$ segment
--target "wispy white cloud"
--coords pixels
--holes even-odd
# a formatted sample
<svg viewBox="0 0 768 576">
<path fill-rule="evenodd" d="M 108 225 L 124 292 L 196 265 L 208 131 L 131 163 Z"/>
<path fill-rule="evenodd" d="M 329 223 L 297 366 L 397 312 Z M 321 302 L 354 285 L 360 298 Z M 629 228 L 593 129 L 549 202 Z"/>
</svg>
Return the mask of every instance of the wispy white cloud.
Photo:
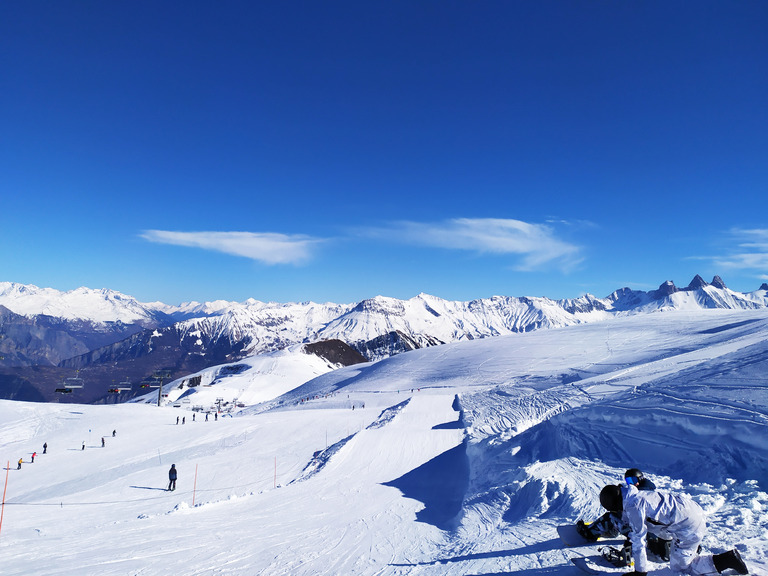
<svg viewBox="0 0 768 576">
<path fill-rule="evenodd" d="M 154 230 L 148 230 L 141 233 L 141 237 L 150 242 L 198 248 L 244 257 L 267 264 L 294 264 L 306 261 L 310 258 L 315 247 L 324 240 L 303 235 L 289 235 L 274 233 L 231 232 L 217 232 L 213 231 L 189 232 Z"/>
<path fill-rule="evenodd" d="M 388 227 L 368 229 L 365 233 L 370 236 L 417 245 L 456 250 L 474 251 L 479 253 L 506 254 L 516 255 L 521 257 L 516 269 L 529 271 L 554 263 L 564 269 L 572 268 L 581 261 L 579 247 L 558 238 L 553 228 L 542 224 L 534 224 L 512 219 L 474 219 L 464 218 L 435 223 L 422 223 L 407 221 L 394 223 Z"/>
<path fill-rule="evenodd" d="M 515 255 L 514 268 L 523 271 L 531 271 L 554 265 L 566 271 L 581 263 L 580 248 L 559 238 L 551 225 L 534 224 L 512 219 L 474 219 L 464 218 L 432 223 L 403 221 L 384 226 L 355 231 L 357 235 L 363 235 L 375 240 L 446 249 L 468 251 L 484 254 Z M 244 257 L 267 264 L 301 263 L 310 259 L 318 245 L 328 240 L 302 235 L 290 235 L 271 233 L 204 231 L 193 232 L 145 230 L 139 236 L 149 242 L 204 249 Z"/>
<path fill-rule="evenodd" d="M 582 229 L 593 229 L 599 227 L 597 223 L 587 220 L 579 219 L 575 220 L 552 217 L 545 220 L 546 224 L 551 224 L 565 226 L 573 228 Z"/>
<path fill-rule="evenodd" d="M 768 269 L 768 229 L 747 229 L 735 228 L 730 231 L 731 242 L 734 244 L 727 254 L 713 257 L 714 264 L 720 268 L 734 270 L 752 270 L 763 272 Z"/>
</svg>

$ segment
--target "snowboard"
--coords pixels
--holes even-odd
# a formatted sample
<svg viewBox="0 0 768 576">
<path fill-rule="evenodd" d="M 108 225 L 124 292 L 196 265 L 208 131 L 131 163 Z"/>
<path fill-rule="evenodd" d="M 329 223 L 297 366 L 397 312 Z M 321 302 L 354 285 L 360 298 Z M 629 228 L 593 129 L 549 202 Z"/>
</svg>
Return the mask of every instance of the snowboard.
<svg viewBox="0 0 768 576">
<path fill-rule="evenodd" d="M 579 533 L 575 524 L 569 524 L 557 526 L 557 532 L 566 547 L 577 547 L 594 544 L 598 541 L 593 540 L 589 540 L 580 534 Z"/>
<path fill-rule="evenodd" d="M 631 566 L 616 567 L 600 554 L 587 556 L 580 555 L 571 559 L 571 562 L 579 569 L 587 574 L 596 575 L 619 575 L 631 571 Z M 556 530 L 566 548 L 575 548 L 586 546 L 595 545 L 599 543 L 604 546 L 598 546 L 598 550 L 602 550 L 606 543 L 606 539 L 601 537 L 596 540 L 590 540 L 579 533 L 575 524 L 559 525 Z M 609 537 L 608 542 L 612 541 Z"/>
<path fill-rule="evenodd" d="M 607 575 L 620 575 L 633 570 L 630 566 L 621 567 L 617 567 L 611 564 L 600 555 L 589 556 L 589 557 L 580 556 L 571 559 L 571 562 L 579 569 L 587 574 L 604 576 Z"/>
</svg>

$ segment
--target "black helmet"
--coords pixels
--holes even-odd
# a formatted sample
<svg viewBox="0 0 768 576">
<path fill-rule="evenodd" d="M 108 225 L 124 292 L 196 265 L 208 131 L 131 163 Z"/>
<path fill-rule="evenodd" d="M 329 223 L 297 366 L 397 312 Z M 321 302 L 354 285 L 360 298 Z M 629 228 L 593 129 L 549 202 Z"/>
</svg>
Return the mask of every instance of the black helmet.
<svg viewBox="0 0 768 576">
<path fill-rule="evenodd" d="M 638 468 L 632 468 L 625 471 L 624 478 L 628 484 L 637 485 L 644 479 L 644 475 Z"/>
<path fill-rule="evenodd" d="M 611 512 L 621 512 L 623 509 L 621 490 L 619 485 L 607 485 L 602 490 L 600 494 L 600 504 L 606 509 Z"/>
</svg>

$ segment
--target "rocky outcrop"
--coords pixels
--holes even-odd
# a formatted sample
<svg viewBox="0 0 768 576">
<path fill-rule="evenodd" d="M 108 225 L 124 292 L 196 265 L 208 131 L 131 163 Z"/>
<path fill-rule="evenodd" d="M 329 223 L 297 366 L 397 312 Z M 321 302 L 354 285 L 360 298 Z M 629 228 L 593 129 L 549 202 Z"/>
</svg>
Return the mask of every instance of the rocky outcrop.
<svg viewBox="0 0 768 576">
<path fill-rule="evenodd" d="M 332 339 L 306 344 L 303 348 L 306 353 L 316 355 L 324 359 L 334 366 L 347 366 L 367 362 L 367 359 L 357 351 L 342 341 L 337 339 Z"/>
</svg>

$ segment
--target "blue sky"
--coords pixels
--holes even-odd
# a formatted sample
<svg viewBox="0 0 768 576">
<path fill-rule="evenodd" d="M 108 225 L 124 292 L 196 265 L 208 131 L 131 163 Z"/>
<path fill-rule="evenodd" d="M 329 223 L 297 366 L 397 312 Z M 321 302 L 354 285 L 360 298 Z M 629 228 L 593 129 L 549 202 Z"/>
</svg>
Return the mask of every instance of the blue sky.
<svg viewBox="0 0 768 576">
<path fill-rule="evenodd" d="M 144 301 L 237 300 L 351 302 L 380 294 L 406 299 L 424 292 L 457 301 L 500 295 L 569 298 L 587 292 L 603 297 L 623 286 L 648 290 L 669 279 L 684 287 L 697 272 L 709 281 L 717 273 L 735 290 L 754 291 L 768 276 L 768 2 L 752 2 L 292 1 L 60 1 L 6 2 L 0 9 L 0 280 L 70 290 L 80 286 L 115 289 Z"/>
</svg>

